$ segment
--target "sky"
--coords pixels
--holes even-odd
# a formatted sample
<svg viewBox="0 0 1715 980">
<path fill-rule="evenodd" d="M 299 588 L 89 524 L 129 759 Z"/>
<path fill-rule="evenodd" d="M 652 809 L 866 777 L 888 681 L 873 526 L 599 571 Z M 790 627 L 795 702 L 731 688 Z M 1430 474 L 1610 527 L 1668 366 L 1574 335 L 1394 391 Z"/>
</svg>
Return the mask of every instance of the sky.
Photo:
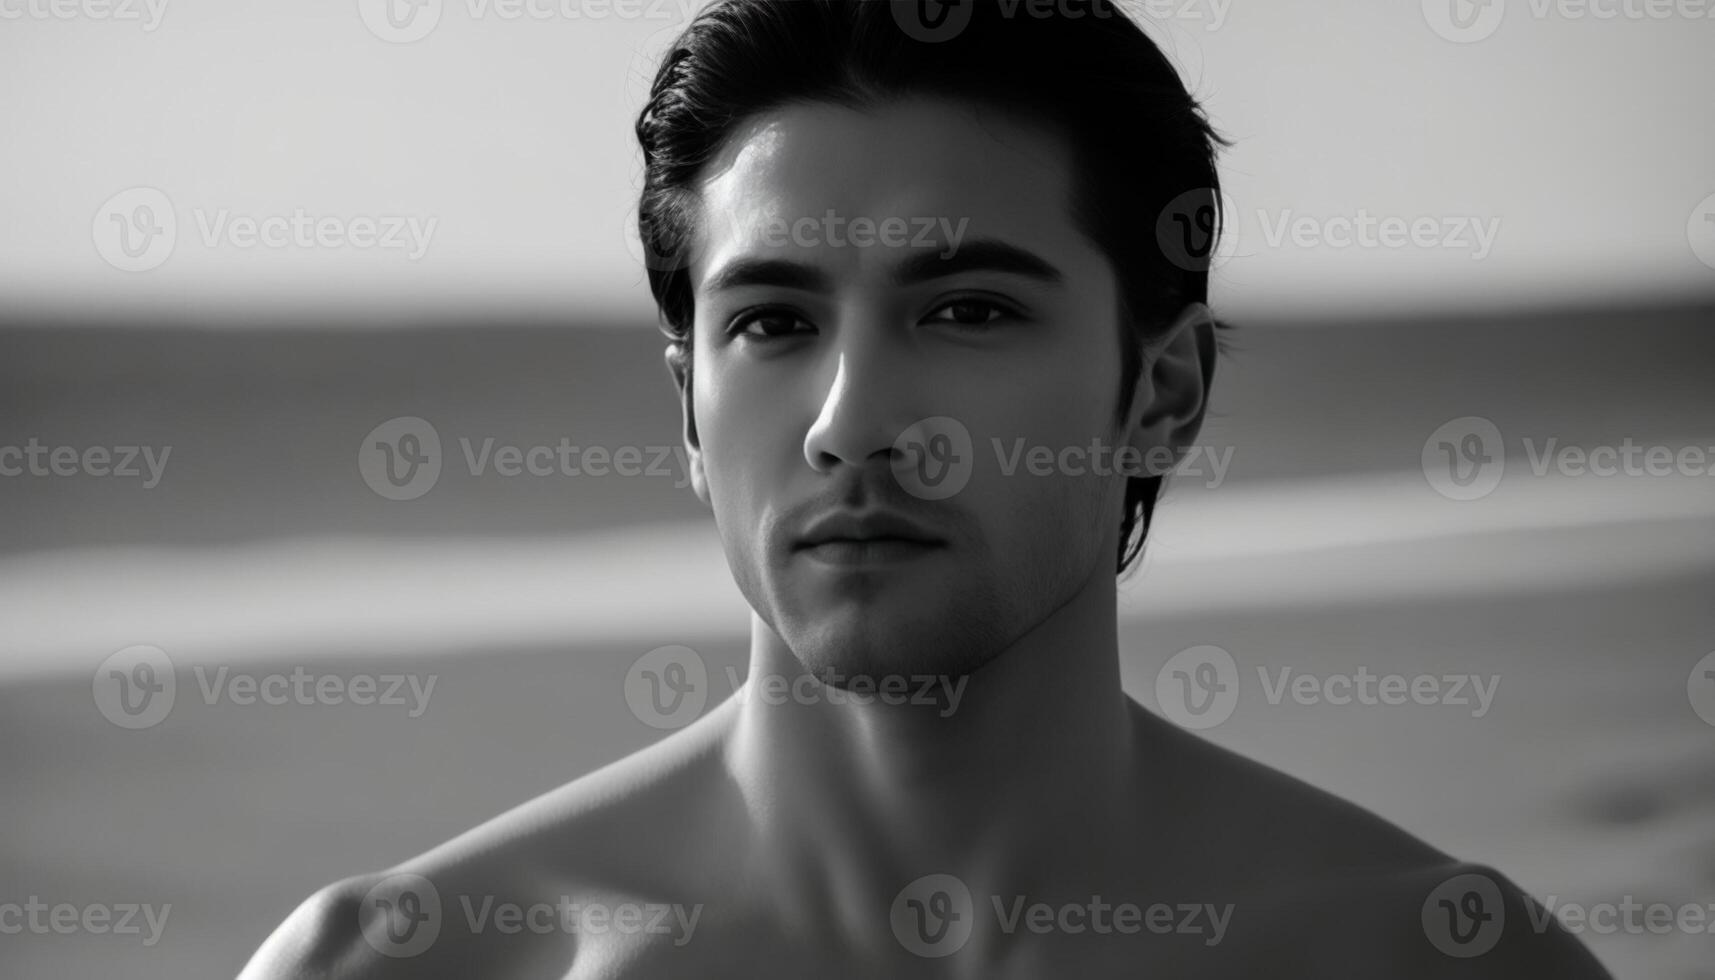
<svg viewBox="0 0 1715 980">
<path fill-rule="evenodd" d="M 465 305 L 653 319 L 631 224 L 642 165 L 630 130 L 657 56 L 701 2 L 686 0 L 432 0 L 408 22 L 371 0 L 0 0 L 0 293 L 11 307 L 110 312 L 225 304 L 267 309 L 330 303 L 409 310 Z M 1220 171 L 1235 215 L 1232 255 L 1215 273 L 1214 304 L 1236 314 L 1490 309 L 1715 294 L 1715 177 L 1714 0 L 1510 0 L 1451 20 L 1447 0 L 1139 0 L 1133 4 L 1234 146 Z M 273 218 L 279 229 L 298 217 L 332 228 L 272 246 L 244 237 Z M 119 251 L 127 220 L 138 228 L 175 226 L 140 258 Z M 1425 229 L 1417 243 L 1386 243 L 1387 223 Z M 1348 243 L 1343 222 L 1375 222 L 1368 242 Z"/>
</svg>

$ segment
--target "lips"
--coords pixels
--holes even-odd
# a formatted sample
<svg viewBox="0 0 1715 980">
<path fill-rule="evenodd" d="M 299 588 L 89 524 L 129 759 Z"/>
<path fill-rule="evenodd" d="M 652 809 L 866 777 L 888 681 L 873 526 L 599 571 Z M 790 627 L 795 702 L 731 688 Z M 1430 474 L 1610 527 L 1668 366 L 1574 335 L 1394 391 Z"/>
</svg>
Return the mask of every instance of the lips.
<svg viewBox="0 0 1715 980">
<path fill-rule="evenodd" d="M 837 512 L 824 515 L 811 523 L 795 544 L 795 550 L 803 550 L 825 545 L 910 546 L 924 547 L 945 544 L 945 540 L 921 525 L 892 512 L 875 511 L 867 513 Z"/>
<path fill-rule="evenodd" d="M 926 556 L 939 550 L 941 545 L 895 538 L 873 538 L 861 540 L 833 540 L 809 546 L 798 553 L 828 565 L 843 567 L 890 565 Z"/>
</svg>

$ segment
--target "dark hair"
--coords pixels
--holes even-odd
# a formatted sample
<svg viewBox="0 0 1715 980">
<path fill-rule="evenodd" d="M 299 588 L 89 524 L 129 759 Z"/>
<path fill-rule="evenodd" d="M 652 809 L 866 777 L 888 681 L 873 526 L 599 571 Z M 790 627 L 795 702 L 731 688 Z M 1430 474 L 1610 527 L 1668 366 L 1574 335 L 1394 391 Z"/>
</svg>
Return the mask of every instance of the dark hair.
<svg viewBox="0 0 1715 980">
<path fill-rule="evenodd" d="M 1188 302 L 1207 302 L 1209 264 L 1214 255 L 1221 213 L 1215 149 L 1232 145 L 1217 134 L 1165 55 L 1112 0 L 1061 0 L 1041 17 L 1038 4 L 959 0 L 951 36 L 932 40 L 914 0 L 717 0 L 692 21 L 666 52 L 634 129 L 646 161 L 638 227 L 662 330 L 689 371 L 693 304 L 687 267 L 699 209 L 695 181 L 741 122 L 786 103 L 823 102 L 860 109 L 908 96 L 940 96 L 1012 110 L 1049 127 L 1069 141 L 1074 158 L 1072 219 L 1108 258 L 1120 283 L 1118 305 L 1123 371 L 1116 414 L 1123 419 L 1139 380 L 1143 354 Z M 1165 474 L 1128 478 L 1116 573 L 1123 573 L 1140 554 Z M 1205 234 L 1198 249 L 1189 248 L 1192 218 Z M 1173 244 L 1171 218 L 1184 224 L 1184 246 Z"/>
</svg>

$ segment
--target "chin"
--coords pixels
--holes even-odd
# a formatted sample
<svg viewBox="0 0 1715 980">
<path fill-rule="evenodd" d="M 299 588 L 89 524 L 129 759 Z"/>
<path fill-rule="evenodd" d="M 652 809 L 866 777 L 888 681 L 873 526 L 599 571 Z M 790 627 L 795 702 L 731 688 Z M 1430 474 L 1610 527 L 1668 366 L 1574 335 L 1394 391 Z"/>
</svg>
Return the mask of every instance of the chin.
<svg viewBox="0 0 1715 980">
<path fill-rule="evenodd" d="M 926 621 L 923 617 L 884 617 L 874 610 L 824 620 L 785 638 L 804 669 L 827 685 L 845 690 L 855 683 L 873 686 L 890 677 L 922 678 L 927 676 L 957 678 L 971 673 L 997 656 L 1003 647 L 992 620 L 975 629 L 960 624 L 943 608 Z"/>
</svg>

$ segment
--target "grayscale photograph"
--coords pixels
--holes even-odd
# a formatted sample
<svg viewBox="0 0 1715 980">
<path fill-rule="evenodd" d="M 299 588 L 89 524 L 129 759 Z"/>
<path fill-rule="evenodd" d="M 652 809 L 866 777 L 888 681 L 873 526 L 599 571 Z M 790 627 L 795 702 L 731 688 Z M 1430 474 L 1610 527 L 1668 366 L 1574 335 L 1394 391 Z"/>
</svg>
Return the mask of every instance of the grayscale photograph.
<svg viewBox="0 0 1715 980">
<path fill-rule="evenodd" d="M 1715 980 L 1715 0 L 0 0 L 0 977 L 285 980 L 1034 980 L 1040 978 Z"/>
</svg>

